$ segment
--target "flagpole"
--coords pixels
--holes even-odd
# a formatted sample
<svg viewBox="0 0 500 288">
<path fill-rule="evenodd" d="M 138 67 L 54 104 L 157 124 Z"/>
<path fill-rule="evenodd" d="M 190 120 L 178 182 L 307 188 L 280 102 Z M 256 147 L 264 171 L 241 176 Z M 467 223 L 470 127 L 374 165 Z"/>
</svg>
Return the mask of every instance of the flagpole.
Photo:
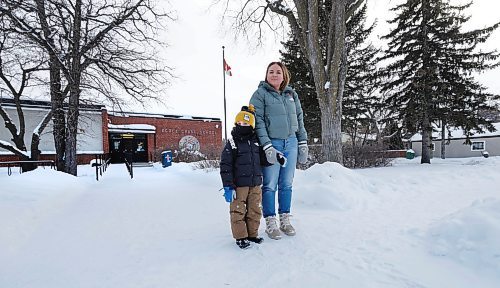
<svg viewBox="0 0 500 288">
<path fill-rule="evenodd" d="M 226 142 L 228 141 L 227 134 L 227 130 L 226 123 L 227 125 L 226 114 L 226 91 L 225 76 L 226 76 L 224 64 L 225 58 L 224 51 L 225 47 L 223 45 L 222 47 L 223 65 L 222 64 L 223 68 L 222 70 L 223 72 L 223 86 L 224 104 L 224 130 L 225 138 L 224 138 Z"/>
</svg>

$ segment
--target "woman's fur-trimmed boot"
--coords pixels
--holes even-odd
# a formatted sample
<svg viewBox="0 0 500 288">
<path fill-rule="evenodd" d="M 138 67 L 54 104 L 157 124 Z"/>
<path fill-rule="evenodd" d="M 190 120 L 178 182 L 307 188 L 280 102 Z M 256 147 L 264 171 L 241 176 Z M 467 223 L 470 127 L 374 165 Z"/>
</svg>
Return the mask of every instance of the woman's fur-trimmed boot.
<svg viewBox="0 0 500 288">
<path fill-rule="evenodd" d="M 290 214 L 288 213 L 281 213 L 283 214 L 279 214 L 280 222 L 280 230 L 288 236 L 293 236 L 297 233 L 296 232 L 294 228 L 290 223 L 289 217 L 290 219 Z"/>
<path fill-rule="evenodd" d="M 268 237 L 272 239 L 277 240 L 281 239 L 281 234 L 279 230 L 277 225 L 277 221 L 275 216 L 269 216 L 265 218 L 266 224 L 266 228 L 265 232 L 267 233 Z"/>
</svg>

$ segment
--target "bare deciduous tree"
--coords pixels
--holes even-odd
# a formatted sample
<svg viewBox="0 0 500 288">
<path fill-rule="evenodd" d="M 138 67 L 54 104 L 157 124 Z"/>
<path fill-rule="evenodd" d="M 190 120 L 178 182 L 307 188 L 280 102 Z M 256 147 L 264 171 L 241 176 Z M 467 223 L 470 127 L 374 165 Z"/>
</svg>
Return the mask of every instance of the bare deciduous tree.
<svg viewBox="0 0 500 288">
<path fill-rule="evenodd" d="M 47 69 L 47 61 L 38 48 L 26 42 L 16 34 L 12 33 L 4 27 L 9 24 L 5 21 L 0 21 L 0 63 L 0 91 L 12 96 L 12 101 L 15 107 L 16 111 L 18 126 L 0 101 L 0 116 L 12 137 L 11 139 L 12 143 L 5 141 L 0 142 L 0 147 L 12 152 L 23 160 L 39 160 L 40 152 L 39 148 L 40 136 L 50 121 L 52 115 L 51 111 L 45 115 L 32 133 L 29 153 L 24 139 L 27 132 L 25 119 L 21 104 L 21 98 L 25 89 L 40 83 L 40 79 L 37 79 L 36 73 Z M 35 169 L 36 165 L 32 163 L 26 163 L 21 165 L 22 171 L 29 171 Z M 16 47 L 23 47 L 23 51 L 20 50 Z"/>
<path fill-rule="evenodd" d="M 73 175 L 77 174 L 76 141 L 80 102 L 82 97 L 82 89 L 92 90 L 97 94 L 105 97 L 113 102 L 119 101 L 117 95 L 120 90 L 139 102 L 146 98 L 160 99 L 159 95 L 171 76 L 169 67 L 161 65 L 158 50 L 163 44 L 157 38 L 157 33 L 161 29 L 165 18 L 172 19 L 168 13 L 159 12 L 153 0 L 117 0 L 113 1 L 95 0 L 3 0 L 0 6 L 0 16 L 9 18 L 12 25 L 11 29 L 35 43 L 46 52 L 49 58 L 51 98 L 54 117 L 54 138 L 59 162 L 64 161 L 63 167 L 57 168 Z M 67 103 L 66 119 L 64 119 L 63 103 Z"/>
</svg>

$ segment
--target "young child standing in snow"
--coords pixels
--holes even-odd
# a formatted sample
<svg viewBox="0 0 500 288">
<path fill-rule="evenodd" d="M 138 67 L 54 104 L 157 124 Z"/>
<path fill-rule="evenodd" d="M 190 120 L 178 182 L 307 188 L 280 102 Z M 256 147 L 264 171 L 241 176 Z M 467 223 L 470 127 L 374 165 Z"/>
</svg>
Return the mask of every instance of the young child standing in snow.
<svg viewBox="0 0 500 288">
<path fill-rule="evenodd" d="M 225 201 L 230 203 L 230 208 L 231 230 L 236 243 L 240 248 L 245 249 L 249 247 L 251 242 L 260 244 L 264 239 L 258 236 L 258 231 L 262 214 L 261 209 L 261 205 L 262 195 L 261 191 L 262 177 L 262 172 L 260 160 L 260 147 L 254 130 L 255 126 L 255 118 L 253 106 L 243 106 L 241 110 L 237 115 L 235 121 L 235 126 L 231 132 L 232 138 L 226 144 L 221 156 L 220 172 L 224 188 Z"/>
</svg>

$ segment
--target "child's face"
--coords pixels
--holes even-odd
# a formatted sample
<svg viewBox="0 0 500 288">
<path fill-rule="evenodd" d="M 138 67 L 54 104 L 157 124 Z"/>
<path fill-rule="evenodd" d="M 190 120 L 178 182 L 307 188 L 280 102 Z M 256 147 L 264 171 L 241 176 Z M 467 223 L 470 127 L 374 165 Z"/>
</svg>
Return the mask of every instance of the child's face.
<svg viewBox="0 0 500 288">
<path fill-rule="evenodd" d="M 238 121 L 236 124 L 240 126 L 249 126 L 251 125 L 246 122 L 242 121 Z"/>
</svg>

